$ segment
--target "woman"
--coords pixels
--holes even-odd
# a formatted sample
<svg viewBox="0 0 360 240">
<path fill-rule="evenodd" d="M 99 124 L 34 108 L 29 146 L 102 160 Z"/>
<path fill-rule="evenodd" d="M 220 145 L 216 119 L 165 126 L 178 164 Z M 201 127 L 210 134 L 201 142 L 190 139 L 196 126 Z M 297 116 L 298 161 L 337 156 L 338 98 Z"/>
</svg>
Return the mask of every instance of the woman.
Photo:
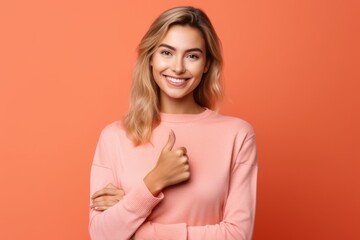
<svg viewBox="0 0 360 240">
<path fill-rule="evenodd" d="M 218 38 L 207 16 L 201 10 L 191 7 L 177 7 L 164 12 L 156 19 L 140 42 L 134 76 L 129 111 L 121 122 L 116 122 L 109 125 L 102 131 L 97 147 L 91 171 L 91 192 L 90 233 L 93 239 L 185 239 L 222 239 L 251 239 L 254 224 L 257 166 L 255 136 L 251 126 L 241 119 L 221 115 L 210 109 L 221 99 L 221 90 L 219 80 L 222 64 L 222 58 Z"/>
</svg>

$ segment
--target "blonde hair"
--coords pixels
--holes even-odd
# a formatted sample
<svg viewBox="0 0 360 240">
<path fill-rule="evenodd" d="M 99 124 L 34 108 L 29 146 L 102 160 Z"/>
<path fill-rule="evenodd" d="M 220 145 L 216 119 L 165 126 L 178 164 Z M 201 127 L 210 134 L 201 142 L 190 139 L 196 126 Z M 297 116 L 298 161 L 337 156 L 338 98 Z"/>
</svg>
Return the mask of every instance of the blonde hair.
<svg viewBox="0 0 360 240">
<path fill-rule="evenodd" d="M 196 103 L 202 107 L 213 108 L 218 104 L 222 97 L 222 92 L 220 82 L 220 75 L 223 63 L 221 51 L 220 41 L 208 17 L 202 10 L 192 7 L 175 7 L 164 12 L 154 21 L 142 39 L 138 47 L 138 56 L 136 65 L 134 70 L 129 109 L 122 122 L 128 136 L 136 146 L 143 144 L 149 143 L 153 129 L 157 127 L 160 123 L 159 104 L 159 88 L 153 78 L 150 62 L 157 46 L 164 37 L 170 28 L 175 25 L 187 25 L 195 28 L 199 30 L 203 36 L 206 48 L 206 57 L 208 65 L 208 71 L 204 73 L 201 81 L 193 93 Z"/>
</svg>

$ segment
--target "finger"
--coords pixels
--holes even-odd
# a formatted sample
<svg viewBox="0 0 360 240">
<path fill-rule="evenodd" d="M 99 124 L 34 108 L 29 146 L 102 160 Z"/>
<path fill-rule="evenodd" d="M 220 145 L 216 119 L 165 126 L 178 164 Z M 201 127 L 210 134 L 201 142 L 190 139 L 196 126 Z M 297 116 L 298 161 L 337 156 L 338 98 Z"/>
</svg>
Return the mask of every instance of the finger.
<svg viewBox="0 0 360 240">
<path fill-rule="evenodd" d="M 119 202 L 117 201 L 107 201 L 109 202 L 104 202 L 96 203 L 91 205 L 91 208 L 97 210 L 105 210 L 117 204 Z"/>
<path fill-rule="evenodd" d="M 118 191 L 116 194 L 114 194 L 117 199 L 122 200 L 123 196 L 124 198 L 125 192 L 123 190 L 117 187 L 111 183 L 109 183 L 106 187 L 106 188 L 115 189 Z"/>
<path fill-rule="evenodd" d="M 120 201 L 116 199 L 103 199 L 101 200 L 93 201 L 92 206 L 93 207 L 105 207 L 103 206 L 109 207 L 114 205 Z"/>
<path fill-rule="evenodd" d="M 113 188 L 104 188 L 96 192 L 92 195 L 92 199 L 94 199 L 100 196 L 107 195 L 116 195 L 121 191 L 123 191 L 116 188 L 115 189 Z"/>
<path fill-rule="evenodd" d="M 100 207 L 93 207 L 94 210 L 98 211 L 102 211 L 106 210 L 106 208 Z"/>
<path fill-rule="evenodd" d="M 125 195 L 123 191 L 121 190 L 116 190 L 119 192 L 115 195 L 102 195 L 95 198 L 92 198 L 92 202 L 93 204 L 96 203 L 106 201 L 117 201 L 117 202 L 122 200 L 123 199 Z"/>
<path fill-rule="evenodd" d="M 109 202 L 105 203 L 100 203 L 94 204 L 91 206 L 93 210 L 94 209 L 98 211 L 103 211 L 108 209 L 116 204 L 118 202 Z"/>
<path fill-rule="evenodd" d="M 171 151 L 174 145 L 176 140 L 175 134 L 172 129 L 169 134 L 169 137 L 167 142 L 163 149 L 163 150 L 167 151 Z"/>
<path fill-rule="evenodd" d="M 187 149 L 184 147 L 180 147 L 176 150 L 176 154 L 179 156 L 182 156 L 187 154 Z"/>
<path fill-rule="evenodd" d="M 188 172 L 190 167 L 189 168 L 189 164 L 185 164 L 184 167 L 184 171 L 187 172 Z"/>
<path fill-rule="evenodd" d="M 108 207 L 95 207 L 93 208 L 97 211 L 104 211 L 108 209 Z"/>
<path fill-rule="evenodd" d="M 100 196 L 102 197 L 98 197 L 92 200 L 92 202 L 93 204 L 97 204 L 108 201 L 111 201 L 116 198 L 113 196 Z"/>
<path fill-rule="evenodd" d="M 189 160 L 187 156 L 188 155 L 184 155 L 182 156 L 178 159 L 182 162 L 180 163 L 187 164 L 188 164 L 188 160 Z"/>
<path fill-rule="evenodd" d="M 94 199 L 99 197 L 102 196 L 111 194 L 109 192 L 113 189 L 105 188 L 103 189 L 102 189 L 94 193 L 91 198 Z"/>
<path fill-rule="evenodd" d="M 187 171 L 182 174 L 182 178 L 185 180 L 188 180 L 190 177 L 190 173 L 191 172 Z"/>
</svg>

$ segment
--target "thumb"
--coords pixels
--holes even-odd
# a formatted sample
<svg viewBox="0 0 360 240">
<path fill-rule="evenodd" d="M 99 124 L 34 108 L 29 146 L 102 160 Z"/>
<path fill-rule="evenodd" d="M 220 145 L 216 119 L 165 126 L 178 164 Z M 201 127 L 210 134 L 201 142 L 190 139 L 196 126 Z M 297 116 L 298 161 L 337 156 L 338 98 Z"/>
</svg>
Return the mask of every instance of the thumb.
<svg viewBox="0 0 360 240">
<path fill-rule="evenodd" d="M 175 135 L 172 129 L 169 134 L 169 137 L 167 142 L 163 149 L 163 150 L 167 151 L 171 151 L 175 143 L 176 139 Z"/>
</svg>

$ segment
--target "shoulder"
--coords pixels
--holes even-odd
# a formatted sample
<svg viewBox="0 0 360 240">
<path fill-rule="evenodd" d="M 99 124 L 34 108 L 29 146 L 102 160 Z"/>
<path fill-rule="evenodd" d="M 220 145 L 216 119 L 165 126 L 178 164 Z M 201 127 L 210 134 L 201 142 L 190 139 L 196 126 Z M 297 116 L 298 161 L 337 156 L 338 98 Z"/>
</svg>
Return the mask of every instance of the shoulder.
<svg viewBox="0 0 360 240">
<path fill-rule="evenodd" d="M 253 126 L 247 121 L 239 117 L 231 116 L 222 114 L 217 112 L 213 112 L 212 116 L 214 117 L 210 118 L 224 130 L 228 130 L 232 132 L 236 132 L 241 135 L 245 135 L 248 138 L 255 136 L 255 134 Z"/>
<path fill-rule="evenodd" d="M 120 120 L 117 120 L 105 126 L 102 130 L 100 134 L 100 141 L 105 141 L 105 142 L 109 141 L 113 142 L 113 140 L 114 140 L 125 135 L 125 130 L 123 129 L 122 124 Z"/>
<path fill-rule="evenodd" d="M 105 126 L 102 130 L 101 134 L 113 134 L 117 132 L 122 130 L 122 128 L 121 121 L 119 120 L 112 122 Z"/>
</svg>

